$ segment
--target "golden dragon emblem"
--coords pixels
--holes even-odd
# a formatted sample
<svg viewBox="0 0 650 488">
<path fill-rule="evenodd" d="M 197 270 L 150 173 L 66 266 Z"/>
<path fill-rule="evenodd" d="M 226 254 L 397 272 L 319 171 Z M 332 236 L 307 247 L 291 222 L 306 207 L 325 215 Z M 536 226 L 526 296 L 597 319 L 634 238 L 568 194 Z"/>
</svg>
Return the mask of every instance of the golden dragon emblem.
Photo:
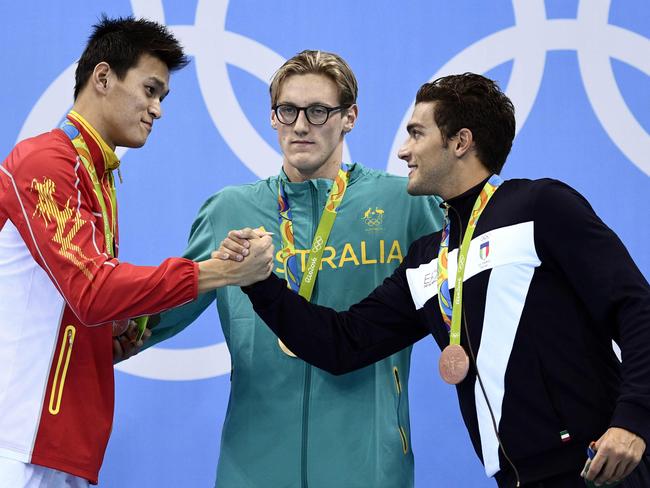
<svg viewBox="0 0 650 488">
<path fill-rule="evenodd" d="M 70 207 L 70 197 L 66 202 L 64 207 L 60 207 L 54 199 L 54 194 L 56 190 L 56 185 L 51 179 L 44 177 L 42 182 L 32 179 L 31 189 L 39 194 L 33 217 L 41 217 L 47 226 L 54 220 L 56 228 L 52 241 L 60 245 L 59 254 L 66 258 L 78 267 L 79 269 L 89 280 L 94 276 L 88 268 L 87 263 L 93 263 L 92 259 L 86 256 L 81 248 L 72 242 L 78 232 L 86 222 L 81 216 L 79 211 Z"/>
</svg>

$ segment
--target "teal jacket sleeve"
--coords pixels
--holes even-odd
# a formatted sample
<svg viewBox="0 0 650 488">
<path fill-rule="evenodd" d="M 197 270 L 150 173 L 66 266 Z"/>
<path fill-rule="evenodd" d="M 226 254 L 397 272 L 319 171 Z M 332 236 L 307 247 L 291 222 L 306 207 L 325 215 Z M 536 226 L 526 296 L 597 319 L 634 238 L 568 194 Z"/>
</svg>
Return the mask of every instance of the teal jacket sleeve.
<svg viewBox="0 0 650 488">
<path fill-rule="evenodd" d="M 144 348 L 150 347 L 179 333 L 194 321 L 216 299 L 216 293 L 212 291 L 198 296 L 197 299 L 182 306 L 166 311 L 159 316 L 160 321 L 152 329 L 152 336 L 145 344 Z M 215 202 L 218 198 L 217 194 L 208 200 L 202 207 L 192 226 L 187 248 L 182 256 L 195 261 L 209 260 L 211 252 L 217 249 L 220 241 L 224 236 L 215 235 L 213 220 L 215 215 Z M 156 323 L 157 318 L 152 321 Z"/>
</svg>

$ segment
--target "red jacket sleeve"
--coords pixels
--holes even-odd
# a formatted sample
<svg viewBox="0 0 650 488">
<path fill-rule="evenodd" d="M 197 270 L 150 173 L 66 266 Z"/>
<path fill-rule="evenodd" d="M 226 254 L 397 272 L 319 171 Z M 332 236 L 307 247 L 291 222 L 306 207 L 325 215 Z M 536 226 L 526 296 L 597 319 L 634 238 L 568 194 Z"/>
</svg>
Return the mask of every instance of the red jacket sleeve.
<svg viewBox="0 0 650 488">
<path fill-rule="evenodd" d="M 34 259 L 46 272 L 81 322 L 88 325 L 156 313 L 196 299 L 198 286 L 198 264 L 182 258 L 169 258 L 159 266 L 137 266 L 120 262 L 106 253 L 103 218 L 89 177 L 81 164 L 77 164 L 76 153 L 63 133 L 53 132 L 20 143 L 3 163 L 0 174 L 0 228 L 9 219 L 17 229 Z"/>
</svg>

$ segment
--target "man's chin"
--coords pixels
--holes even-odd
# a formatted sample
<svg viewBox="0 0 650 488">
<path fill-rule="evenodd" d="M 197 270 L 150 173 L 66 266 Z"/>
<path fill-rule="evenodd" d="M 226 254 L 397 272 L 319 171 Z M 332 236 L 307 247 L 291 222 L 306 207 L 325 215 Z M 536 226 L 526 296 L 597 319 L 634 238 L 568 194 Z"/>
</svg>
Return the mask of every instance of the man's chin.
<svg viewBox="0 0 650 488">
<path fill-rule="evenodd" d="M 310 160 L 302 159 L 293 160 L 288 163 L 293 169 L 301 173 L 308 174 L 314 173 L 319 170 L 322 165 L 317 163 Z"/>
<path fill-rule="evenodd" d="M 144 146 L 146 142 L 146 139 L 142 140 L 134 141 L 126 141 L 122 143 L 117 143 L 116 146 L 123 147 L 125 147 L 135 149 L 140 148 Z"/>
<path fill-rule="evenodd" d="M 408 184 L 407 185 L 407 193 L 410 195 L 414 196 L 418 196 L 427 194 L 423 192 L 421 188 L 420 188 L 413 182 L 409 180 Z"/>
</svg>

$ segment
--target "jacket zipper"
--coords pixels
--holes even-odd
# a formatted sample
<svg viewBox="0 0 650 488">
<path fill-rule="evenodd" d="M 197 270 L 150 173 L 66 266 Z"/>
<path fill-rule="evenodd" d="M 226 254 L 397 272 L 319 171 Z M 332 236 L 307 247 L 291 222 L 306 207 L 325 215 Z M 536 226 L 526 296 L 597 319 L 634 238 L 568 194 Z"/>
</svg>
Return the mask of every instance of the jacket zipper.
<svg viewBox="0 0 650 488">
<path fill-rule="evenodd" d="M 401 383 L 397 366 L 393 367 L 393 371 L 394 377 L 397 393 L 397 400 L 398 398 L 396 414 L 397 418 L 397 425 L 402 445 L 403 452 L 405 455 L 408 454 L 408 439 L 406 433 L 401 424 L 399 414 L 401 405 L 402 391 Z"/>
<path fill-rule="evenodd" d="M 305 362 L 305 373 L 303 397 L 302 439 L 301 454 L 301 488 L 308 488 L 307 466 L 308 460 L 308 447 L 309 425 L 310 401 L 312 366 Z M 319 217 L 318 192 L 312 181 L 310 184 L 310 191 L 312 203 L 312 211 L 311 230 L 310 235 L 314 235 Z M 316 287 L 312 295 L 311 301 L 315 303 L 316 293 Z"/>
<path fill-rule="evenodd" d="M 54 376 L 51 390 L 49 406 L 49 412 L 53 415 L 57 415 L 60 410 L 61 402 L 66 378 L 72 351 L 73 347 L 76 330 L 74 326 L 68 325 L 64 331 Z"/>
</svg>

